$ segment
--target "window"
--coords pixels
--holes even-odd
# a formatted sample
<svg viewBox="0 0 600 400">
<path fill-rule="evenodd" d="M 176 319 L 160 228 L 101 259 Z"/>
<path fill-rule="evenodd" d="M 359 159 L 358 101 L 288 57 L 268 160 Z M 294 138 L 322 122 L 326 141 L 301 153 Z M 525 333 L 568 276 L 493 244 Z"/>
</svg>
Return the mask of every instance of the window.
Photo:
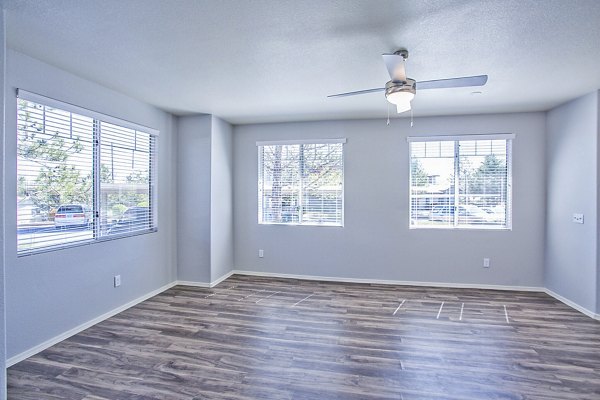
<svg viewBox="0 0 600 400">
<path fill-rule="evenodd" d="M 466 228 L 511 229 L 511 150 L 513 135 L 506 134 L 496 135 L 477 135 L 454 137 L 409 137 L 410 159 L 410 224 L 412 228 Z"/>
<path fill-rule="evenodd" d="M 257 142 L 259 158 L 258 217 L 260 224 L 319 225 L 343 226 L 343 144 L 346 139 L 329 139 L 311 142 Z"/>
<path fill-rule="evenodd" d="M 17 250 L 19 255 L 27 254 L 84 243 L 141 233 L 156 231 L 155 203 L 156 131 L 28 92 L 19 90 L 17 106 Z"/>
</svg>

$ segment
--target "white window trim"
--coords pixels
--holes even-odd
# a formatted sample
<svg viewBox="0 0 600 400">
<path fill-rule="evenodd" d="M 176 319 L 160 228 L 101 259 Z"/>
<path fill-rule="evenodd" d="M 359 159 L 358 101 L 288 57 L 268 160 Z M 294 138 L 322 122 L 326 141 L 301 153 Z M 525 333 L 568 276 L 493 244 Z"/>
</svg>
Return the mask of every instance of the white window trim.
<svg viewBox="0 0 600 400">
<path fill-rule="evenodd" d="M 158 187 L 157 156 L 156 148 L 159 130 L 91 110 L 49 97 L 17 88 L 16 93 L 16 98 L 32 102 L 43 106 L 50 107 L 77 114 L 96 120 L 120 126 L 153 136 L 155 145 L 150 154 L 150 161 L 149 198 L 153 225 L 147 230 L 130 232 L 108 236 L 97 236 L 95 229 L 94 237 L 90 239 L 64 243 L 22 251 L 17 250 L 17 257 L 28 256 L 70 248 L 90 245 L 94 243 L 98 243 L 157 232 L 158 228 L 157 185 Z M 95 176 L 100 176 L 100 142 L 93 155 L 93 167 Z M 99 200 L 95 195 L 93 200 L 94 210 L 99 212 Z M 93 183 L 95 193 L 99 193 L 100 181 L 95 179 Z M 98 219 L 97 214 L 93 218 Z"/>
<path fill-rule="evenodd" d="M 409 230 L 445 230 L 456 231 L 460 230 L 473 231 L 477 230 L 492 231 L 512 231 L 513 198 L 512 193 L 513 182 L 512 167 L 512 145 L 516 135 L 512 133 L 499 133 L 495 134 L 475 134 L 453 135 L 417 136 L 407 136 L 407 142 L 409 143 L 408 150 L 408 162 L 409 166 L 408 171 L 408 178 L 409 186 L 408 195 L 409 213 L 408 217 L 409 223 Z M 439 226 L 411 225 L 412 201 L 412 195 L 411 191 L 412 181 L 411 165 L 412 159 L 410 143 L 415 142 L 446 141 L 451 141 L 455 142 L 462 141 L 474 141 L 476 140 L 507 140 L 507 153 L 506 157 L 507 175 L 507 199 L 510 199 L 511 208 L 506 210 L 506 224 L 502 227 L 495 227 L 487 225 L 470 227 L 468 226 Z"/>
<path fill-rule="evenodd" d="M 267 141 L 257 141 L 256 144 L 257 147 L 265 146 L 284 145 L 292 145 L 315 144 L 326 144 L 341 143 L 345 144 L 348 140 L 345 138 L 333 138 L 329 139 L 316 139 L 294 140 Z"/>
<path fill-rule="evenodd" d="M 342 190 L 341 194 L 342 202 L 340 224 L 334 223 L 310 223 L 274 222 L 265 222 L 261 220 L 262 211 L 261 206 L 261 190 L 259 186 L 258 191 L 258 225 L 295 226 L 318 227 L 330 227 L 335 228 L 344 227 L 345 223 L 345 152 L 342 147 Z M 293 140 L 263 141 L 257 141 L 256 144 L 258 151 L 257 157 L 258 161 L 258 183 L 262 181 L 263 177 L 260 176 L 261 170 L 261 165 L 263 161 L 261 158 L 260 147 L 266 146 L 287 145 L 321 144 L 330 144 L 339 143 L 343 144 L 347 143 L 347 138 L 328 138 L 326 139 L 315 139 Z"/>
<path fill-rule="evenodd" d="M 17 98 L 18 98 L 40 104 L 85 116 L 90 118 L 117 125 L 149 134 L 155 136 L 159 136 L 159 131 L 155 129 L 105 114 L 97 112 L 78 106 L 38 94 L 18 88 L 17 91 Z"/>
<path fill-rule="evenodd" d="M 411 136 L 407 137 L 407 142 L 418 142 L 441 141 L 464 141 L 487 140 L 504 140 L 515 139 L 515 134 L 505 133 L 499 133 L 495 134 L 482 134 L 460 135 L 450 135 L 428 136 Z"/>
</svg>

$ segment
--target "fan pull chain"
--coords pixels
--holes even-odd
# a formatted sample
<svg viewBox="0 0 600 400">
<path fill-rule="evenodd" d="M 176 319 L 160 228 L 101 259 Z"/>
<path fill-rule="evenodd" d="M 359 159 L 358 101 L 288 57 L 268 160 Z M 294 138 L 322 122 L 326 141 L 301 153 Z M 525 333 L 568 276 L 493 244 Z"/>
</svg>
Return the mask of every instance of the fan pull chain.
<svg viewBox="0 0 600 400">
<path fill-rule="evenodd" d="M 387 124 L 389 127 L 390 123 L 390 105 L 388 102 L 387 109 Z"/>
<path fill-rule="evenodd" d="M 411 121 L 410 126 L 412 127 L 414 126 L 413 119 L 413 112 L 412 107 L 410 111 L 411 115 Z"/>
</svg>

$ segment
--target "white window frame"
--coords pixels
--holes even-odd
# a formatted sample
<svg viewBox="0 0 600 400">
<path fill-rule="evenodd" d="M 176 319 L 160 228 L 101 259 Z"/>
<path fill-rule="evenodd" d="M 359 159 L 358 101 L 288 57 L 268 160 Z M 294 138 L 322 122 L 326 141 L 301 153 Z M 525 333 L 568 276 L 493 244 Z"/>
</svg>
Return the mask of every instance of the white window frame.
<svg viewBox="0 0 600 400">
<path fill-rule="evenodd" d="M 16 249 L 18 257 L 47 252 L 112 240 L 116 240 L 126 237 L 141 235 L 158 231 L 157 198 L 157 154 L 159 130 L 97 112 L 75 105 L 18 88 L 17 93 L 17 101 L 20 99 L 40 105 L 57 109 L 93 119 L 99 128 L 94 128 L 94 148 L 92 157 L 93 179 L 93 213 L 94 225 L 92 238 L 23 250 Z M 150 227 L 146 229 L 109 235 L 99 235 L 100 223 L 100 191 L 101 187 L 100 176 L 100 169 L 101 159 L 100 148 L 102 136 L 101 127 L 103 122 L 150 135 L 149 172 L 149 197 Z M 17 226 L 19 221 L 17 217 Z"/>
<path fill-rule="evenodd" d="M 409 206 L 408 211 L 409 229 L 436 229 L 459 230 L 483 230 L 506 231 L 512 230 L 512 214 L 513 210 L 512 181 L 512 147 L 515 134 L 507 133 L 499 133 L 495 134 L 479 134 L 457 135 L 421 136 L 411 136 L 407 137 L 408 147 L 408 158 Z M 505 224 L 503 225 L 484 224 L 471 226 L 458 224 L 456 216 L 452 225 L 438 225 L 434 226 L 426 225 L 413 225 L 411 221 L 412 215 L 413 194 L 412 191 L 412 149 L 411 144 L 417 142 L 454 142 L 454 170 L 455 182 L 459 174 L 459 141 L 477 141 L 479 140 L 506 140 L 506 166 L 507 170 L 506 193 Z M 455 183 L 454 188 L 454 206 L 457 207 L 457 201 L 459 186 Z"/>
<path fill-rule="evenodd" d="M 347 142 L 346 138 L 331 138 L 327 139 L 286 140 L 274 141 L 257 141 L 256 144 L 258 151 L 258 225 L 276 225 L 299 226 L 339 227 L 344 227 L 344 222 L 345 198 L 344 194 L 345 186 L 345 150 L 343 145 Z M 302 211 L 299 215 L 299 222 L 272 222 L 263 220 L 263 190 L 262 185 L 264 177 L 262 174 L 262 168 L 263 162 L 262 157 L 261 148 L 265 146 L 290 145 L 304 145 L 311 144 L 315 145 L 328 144 L 334 144 L 337 143 L 342 144 L 342 179 L 341 202 L 341 217 L 339 223 L 325 223 L 307 222 L 302 220 Z M 302 196 L 302 192 L 299 196 L 301 202 Z"/>
</svg>

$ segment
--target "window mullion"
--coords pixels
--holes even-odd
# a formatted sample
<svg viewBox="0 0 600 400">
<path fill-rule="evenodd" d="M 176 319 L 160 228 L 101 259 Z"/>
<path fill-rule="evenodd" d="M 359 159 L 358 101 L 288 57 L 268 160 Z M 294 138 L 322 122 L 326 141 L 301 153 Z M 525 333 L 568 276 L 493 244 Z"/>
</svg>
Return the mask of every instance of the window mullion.
<svg viewBox="0 0 600 400">
<path fill-rule="evenodd" d="M 458 210 L 459 196 L 460 174 L 460 146 L 459 141 L 455 141 L 454 144 L 454 201 L 453 210 L 454 208 L 453 215 L 453 225 L 455 228 L 458 224 Z"/>
<path fill-rule="evenodd" d="M 99 197 L 101 192 L 100 189 L 101 174 L 100 161 L 100 154 L 101 148 L 100 143 L 101 137 L 101 122 L 98 120 L 93 120 L 93 144 L 94 148 L 93 155 L 93 200 L 92 198 L 93 206 L 93 238 L 97 240 L 100 236 L 100 201 Z"/>
<path fill-rule="evenodd" d="M 507 140 L 506 143 L 506 175 L 505 179 L 506 183 L 504 186 L 506 191 L 504 196 L 505 212 L 505 225 L 507 229 L 512 229 L 512 140 Z"/>
<path fill-rule="evenodd" d="M 304 162 L 304 145 L 300 143 L 299 148 L 299 186 L 298 203 L 299 223 L 302 224 L 303 222 L 303 210 L 304 180 L 305 167 Z"/>
</svg>

